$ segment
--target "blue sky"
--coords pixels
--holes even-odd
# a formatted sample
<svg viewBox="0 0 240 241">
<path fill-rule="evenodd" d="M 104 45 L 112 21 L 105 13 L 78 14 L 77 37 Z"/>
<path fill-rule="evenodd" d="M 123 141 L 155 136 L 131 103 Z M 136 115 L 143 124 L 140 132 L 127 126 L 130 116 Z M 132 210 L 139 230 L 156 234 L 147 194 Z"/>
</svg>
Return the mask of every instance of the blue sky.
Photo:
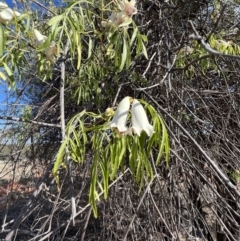
<svg viewBox="0 0 240 241">
<path fill-rule="evenodd" d="M 5 82 L 4 84 L 4 81 L 0 79 L 0 105 L 1 103 L 2 105 L 5 100 L 6 98 L 6 94 L 7 86 Z M 6 2 L 10 8 L 13 8 L 14 7 L 13 4 L 12 0 L 6 0 Z M 4 107 L 5 106 L 1 106 L 1 104 L 0 107 L 1 111 Z M 3 2 L 5 1 L 0 0 Z"/>
<path fill-rule="evenodd" d="M 7 104 L 10 104 L 5 101 L 7 101 L 8 93 L 8 87 L 6 82 L 0 78 L 0 115 L 3 115 L 7 113 L 2 113 L 2 111 L 6 110 Z M 0 0 L 2 2 L 6 2 L 10 8 L 14 8 L 13 1 L 11 0 Z M 6 122 L 2 120 L 0 120 L 0 129 L 2 128 L 4 123 Z M 14 102 L 14 99 L 10 99 L 10 101 Z"/>
<path fill-rule="evenodd" d="M 5 98 L 5 95 L 4 91 L 6 90 L 5 86 L 6 88 L 5 84 L 4 86 L 2 82 L 0 82 L 0 99 L 1 103 Z M 8 5 L 8 6 L 12 8 L 13 7 L 13 3 L 12 0 L 6 0 L 6 2 Z M 1 105 L 0 107 L 1 109 Z"/>
<path fill-rule="evenodd" d="M 3 80 L 0 77 L 0 114 L 1 116 L 1 112 L 5 110 L 6 108 L 6 101 L 8 94 L 7 92 L 8 88 L 7 83 Z M 14 8 L 13 1 L 14 0 L 0 0 L 0 2 L 6 2 L 10 8 Z M 57 6 L 61 6 L 64 2 L 64 0 L 53 0 L 53 3 Z M 38 8 L 38 6 L 34 4 L 33 3 L 33 8 Z M 12 102 L 14 102 L 14 99 L 12 98 L 8 99 Z M 1 124 L 4 122 L 0 120 L 0 130 L 1 128 Z M 20 100 L 20 103 L 22 103 L 22 100 Z M 41 3 L 41 0 L 40 1 Z"/>
<path fill-rule="evenodd" d="M 13 5 L 13 1 L 11 0 L 6 0 L 6 2 L 10 8 L 11 8 L 15 7 Z"/>
</svg>

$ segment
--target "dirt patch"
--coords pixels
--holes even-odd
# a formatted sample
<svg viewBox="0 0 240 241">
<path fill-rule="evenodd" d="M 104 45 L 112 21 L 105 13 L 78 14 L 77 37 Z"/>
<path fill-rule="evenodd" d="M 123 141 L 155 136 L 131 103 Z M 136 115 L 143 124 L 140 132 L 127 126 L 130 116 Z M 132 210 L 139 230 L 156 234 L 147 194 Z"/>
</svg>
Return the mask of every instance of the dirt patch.
<svg viewBox="0 0 240 241">
<path fill-rule="evenodd" d="M 11 207 L 15 202 L 21 198 L 25 198 L 31 194 L 35 189 L 36 184 L 39 179 L 44 172 L 45 168 L 42 165 L 31 162 L 28 160 L 20 160 L 14 163 L 9 161 L 0 161 L 0 212 L 5 210 L 7 207 Z"/>
</svg>

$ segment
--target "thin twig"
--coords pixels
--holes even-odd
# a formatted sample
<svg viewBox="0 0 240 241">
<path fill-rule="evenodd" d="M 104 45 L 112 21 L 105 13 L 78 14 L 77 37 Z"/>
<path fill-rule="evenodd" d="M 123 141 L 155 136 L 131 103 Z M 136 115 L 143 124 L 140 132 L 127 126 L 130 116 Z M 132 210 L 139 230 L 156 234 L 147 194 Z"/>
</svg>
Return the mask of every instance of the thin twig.
<svg viewBox="0 0 240 241">
<path fill-rule="evenodd" d="M 217 56 L 229 58 L 236 59 L 240 60 L 240 56 L 239 55 L 235 55 L 225 54 L 215 50 L 211 48 L 211 46 L 207 43 L 206 42 L 203 38 L 204 37 L 200 36 L 193 24 L 194 23 L 190 20 L 188 21 L 194 33 L 195 34 L 190 35 L 189 38 L 195 40 L 199 41 L 199 42 L 204 49 L 211 54 L 215 56 Z"/>
<path fill-rule="evenodd" d="M 112 106 L 115 106 L 117 101 L 117 99 L 123 85 L 131 84 L 129 83 L 131 82 L 127 82 L 122 84 L 121 84 L 118 89 L 117 94 L 116 92 L 115 98 L 113 102 Z"/>
<path fill-rule="evenodd" d="M 44 9 L 49 12 L 53 15 L 55 16 L 56 14 L 51 10 L 42 4 L 34 0 L 29 0 L 32 2 Z"/>
<path fill-rule="evenodd" d="M 126 241 L 127 239 L 128 234 L 131 228 L 132 228 L 133 222 L 134 222 L 136 217 L 137 217 L 137 213 L 136 213 L 140 208 L 147 193 L 149 193 L 150 189 L 150 187 L 152 184 L 152 182 L 150 182 L 146 188 L 140 200 L 135 213 L 133 217 L 124 236 L 123 241 Z M 156 176 L 155 175 L 152 181 L 154 180 Z"/>
<path fill-rule="evenodd" d="M 87 215 L 85 223 L 83 229 L 81 237 L 81 240 L 79 241 L 84 241 L 86 231 L 89 221 L 92 211 L 92 207 L 91 207 L 88 212 Z"/>
<path fill-rule="evenodd" d="M 50 164 L 41 180 L 36 189 L 33 193 L 30 199 L 27 203 L 22 209 L 21 212 L 14 222 L 13 227 L 12 225 L 11 230 L 7 235 L 5 239 L 5 241 L 11 241 L 13 237 L 16 233 L 19 226 L 23 220 L 25 218 L 26 218 L 30 211 L 31 213 L 32 209 L 32 208 L 34 201 L 41 191 L 43 187 L 44 186 L 46 185 L 45 181 L 47 178 L 49 174 L 49 172 L 52 168 L 53 166 L 54 165 Z"/>
<path fill-rule="evenodd" d="M 142 76 L 145 78 L 145 76 L 149 69 L 154 58 L 156 54 L 156 52 L 154 52 L 154 53 L 150 59 L 147 67 Z"/>
<path fill-rule="evenodd" d="M 61 126 L 57 124 L 53 124 L 42 122 L 35 121 L 31 120 L 27 120 L 22 118 L 13 117 L 5 116 L 0 116 L 0 119 L 4 120 L 8 120 L 18 122 L 25 122 L 34 124 L 42 126 L 51 127 L 61 128 Z"/>
<path fill-rule="evenodd" d="M 175 55 L 172 63 L 170 67 L 167 71 L 163 78 L 162 79 L 158 84 L 155 84 L 151 86 L 143 88 L 136 88 L 135 90 L 143 91 L 144 90 L 148 90 L 156 87 L 162 84 L 168 76 L 172 69 L 175 63 L 176 59 L 176 55 Z"/>
<path fill-rule="evenodd" d="M 151 190 L 150 190 L 149 194 L 153 204 L 158 214 L 165 226 L 168 231 L 171 235 L 172 236 L 172 240 L 175 240 L 176 238 L 172 232 L 171 232 L 170 228 L 165 220 L 157 206 L 157 205 L 152 195 Z"/>
<path fill-rule="evenodd" d="M 61 66 L 61 75 L 60 94 L 60 103 L 61 119 L 61 123 L 62 141 L 66 140 L 65 139 L 65 134 L 66 136 L 65 129 L 65 106 L 64 102 L 65 84 L 65 71 L 66 67 L 65 63 L 66 57 L 70 47 L 70 41 L 68 40 L 65 47 L 62 59 Z M 65 149 L 66 153 L 66 159 L 68 169 L 68 173 L 70 189 L 71 206 L 72 210 L 72 214 L 73 226 L 75 226 L 75 222 L 74 220 L 76 213 L 76 203 L 74 193 L 74 187 L 72 175 L 72 170 L 70 157 L 68 148 L 67 145 Z"/>
<path fill-rule="evenodd" d="M 206 42 L 208 42 L 211 36 L 214 32 L 217 27 L 219 22 L 223 16 L 225 10 L 227 6 L 227 4 L 224 4 L 219 14 L 219 16 L 211 31 L 206 39 Z"/>
<path fill-rule="evenodd" d="M 240 198 L 240 193 L 237 188 L 230 180 L 222 171 L 218 166 L 209 156 L 206 152 L 197 142 L 187 130 L 170 114 L 163 108 L 159 105 L 157 101 L 145 91 L 143 89 L 143 92 L 159 109 L 160 110 L 170 118 L 182 131 L 197 148 L 202 154 L 208 162 L 210 165 L 219 176 L 224 183 L 235 193 L 238 198 Z"/>
<path fill-rule="evenodd" d="M 70 223 L 72 219 L 71 217 L 69 220 L 68 218 L 68 220 L 64 222 L 55 229 L 47 234 L 42 238 L 42 240 L 46 239 L 52 235 L 53 234 L 57 232 L 60 228 L 64 227 Z M 123 173 L 114 181 L 110 184 L 108 188 L 112 187 L 112 186 L 120 180 L 126 173 L 130 171 L 129 168 L 125 170 L 124 173 Z M 86 210 L 92 205 L 90 204 L 85 205 L 79 212 L 77 212 L 75 217 L 76 217 L 82 213 Z M 105 192 L 101 192 L 99 195 L 100 198 L 104 193 Z"/>
</svg>

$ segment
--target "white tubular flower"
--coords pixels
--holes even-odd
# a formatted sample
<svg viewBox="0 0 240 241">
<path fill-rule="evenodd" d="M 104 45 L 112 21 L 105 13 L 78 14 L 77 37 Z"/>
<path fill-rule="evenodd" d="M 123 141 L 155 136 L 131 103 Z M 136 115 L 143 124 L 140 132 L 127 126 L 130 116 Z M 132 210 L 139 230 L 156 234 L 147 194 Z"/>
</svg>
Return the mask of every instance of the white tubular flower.
<svg viewBox="0 0 240 241">
<path fill-rule="evenodd" d="M 18 17 L 22 14 L 17 11 L 14 11 L 15 16 Z"/>
<path fill-rule="evenodd" d="M 132 127 L 135 132 L 139 137 L 142 131 L 145 131 L 149 137 L 150 136 L 154 133 L 153 127 L 149 122 L 145 111 L 143 107 L 138 100 L 134 99 L 132 105 Z"/>
<path fill-rule="evenodd" d="M 45 54 L 47 59 L 52 63 L 56 62 L 55 61 L 55 56 L 57 53 L 57 47 L 55 42 L 53 40 L 50 45 L 51 46 L 48 46 L 45 50 Z M 34 34 L 37 44 L 37 46 L 39 46 L 44 43 L 47 38 L 47 37 L 41 34 L 38 30 L 34 29 Z"/>
<path fill-rule="evenodd" d="M 112 26 L 119 27 L 121 24 L 121 26 L 125 26 L 124 23 L 126 23 L 126 26 L 130 24 L 131 22 L 130 20 L 129 22 L 129 17 L 125 14 L 121 12 L 119 13 L 117 13 L 113 12 L 110 17 L 108 21 L 102 21 L 101 23 L 102 27 L 107 28 L 107 27 L 111 28 Z"/>
<path fill-rule="evenodd" d="M 2 10 L 9 7 L 8 6 L 8 5 L 2 2 L 0 2 L 0 10 Z"/>
<path fill-rule="evenodd" d="M 0 22 L 4 24 L 5 24 L 9 21 L 11 21 L 14 17 L 15 15 L 13 10 L 9 8 L 6 8 L 0 12 Z"/>
<path fill-rule="evenodd" d="M 36 40 L 38 46 L 44 43 L 44 42 L 47 38 L 47 37 L 41 34 L 38 30 L 34 29 L 33 33 L 34 31 L 34 36 Z"/>
<path fill-rule="evenodd" d="M 120 10 L 129 17 L 131 17 L 135 14 L 137 14 L 137 8 L 135 8 L 136 0 L 131 0 L 130 2 L 127 0 L 119 0 L 118 3 Z"/>
<path fill-rule="evenodd" d="M 107 28 L 108 27 L 110 27 L 115 24 L 113 23 L 115 22 L 117 18 L 116 17 L 117 14 L 113 12 L 110 17 L 108 21 L 102 21 L 101 23 L 102 27 Z"/>
<path fill-rule="evenodd" d="M 116 14 L 116 18 L 114 22 L 112 23 L 116 26 L 119 27 L 124 26 L 128 26 L 131 22 L 128 16 L 121 12 Z"/>
<path fill-rule="evenodd" d="M 111 122 L 110 125 L 111 128 L 117 128 L 120 133 L 123 132 L 127 131 L 128 129 L 126 125 L 128 115 L 130 106 L 130 97 L 125 97 L 119 104 L 119 105 Z"/>
</svg>

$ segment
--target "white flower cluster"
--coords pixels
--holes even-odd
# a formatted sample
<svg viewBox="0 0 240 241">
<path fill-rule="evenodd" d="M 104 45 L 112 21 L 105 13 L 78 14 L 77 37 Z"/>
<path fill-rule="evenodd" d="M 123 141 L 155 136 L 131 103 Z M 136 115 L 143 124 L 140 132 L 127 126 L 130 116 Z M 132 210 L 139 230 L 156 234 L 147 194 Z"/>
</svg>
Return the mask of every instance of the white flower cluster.
<svg viewBox="0 0 240 241">
<path fill-rule="evenodd" d="M 55 57 L 57 54 L 57 47 L 55 42 L 53 40 L 50 45 L 51 46 L 48 46 L 45 50 L 45 54 L 48 60 L 52 63 L 56 62 L 55 61 Z M 47 38 L 47 36 L 43 35 L 36 29 L 34 29 L 34 34 L 36 41 L 36 45 L 39 46 L 45 42 Z"/>
<path fill-rule="evenodd" d="M 6 24 L 10 21 L 14 19 L 14 17 L 17 17 L 21 15 L 19 12 L 15 11 L 8 7 L 8 5 L 4 3 L 0 2 L 0 23 L 5 24 Z"/>
<path fill-rule="evenodd" d="M 117 128 L 117 129 L 119 133 L 128 134 L 132 132 L 132 129 L 139 137 L 141 133 L 144 130 L 148 136 L 151 136 L 154 132 L 153 127 L 149 122 L 145 111 L 143 107 L 139 101 L 128 96 L 129 97 L 126 97 L 120 102 L 118 107 L 110 124 L 111 129 L 112 128 Z M 131 115 L 132 113 L 131 122 L 132 120 L 132 125 L 129 129 L 126 125 L 131 102 L 132 102 Z"/>
<path fill-rule="evenodd" d="M 0 2 L 0 23 L 5 24 L 14 19 L 14 17 L 17 17 L 21 15 L 19 12 L 15 11 L 8 7 L 8 6 L 6 3 Z M 57 53 L 57 47 L 55 42 L 53 40 L 50 45 L 45 50 L 45 54 L 47 59 L 52 63 L 56 62 L 55 61 L 55 57 Z M 47 38 L 47 37 L 41 34 L 38 30 L 34 29 L 34 34 L 36 41 L 36 45 L 39 46 L 44 43 Z"/>
<path fill-rule="evenodd" d="M 131 1 L 125 0 L 115 0 L 117 1 L 116 3 L 120 11 L 121 12 L 112 12 L 112 13 L 108 21 L 102 21 L 101 23 L 102 27 L 106 28 L 109 27 L 111 28 L 112 26 L 119 27 L 127 26 L 131 23 L 132 17 L 133 15 L 137 13 L 137 8 L 135 7 L 136 1 L 134 0 L 129 0 Z"/>
</svg>

